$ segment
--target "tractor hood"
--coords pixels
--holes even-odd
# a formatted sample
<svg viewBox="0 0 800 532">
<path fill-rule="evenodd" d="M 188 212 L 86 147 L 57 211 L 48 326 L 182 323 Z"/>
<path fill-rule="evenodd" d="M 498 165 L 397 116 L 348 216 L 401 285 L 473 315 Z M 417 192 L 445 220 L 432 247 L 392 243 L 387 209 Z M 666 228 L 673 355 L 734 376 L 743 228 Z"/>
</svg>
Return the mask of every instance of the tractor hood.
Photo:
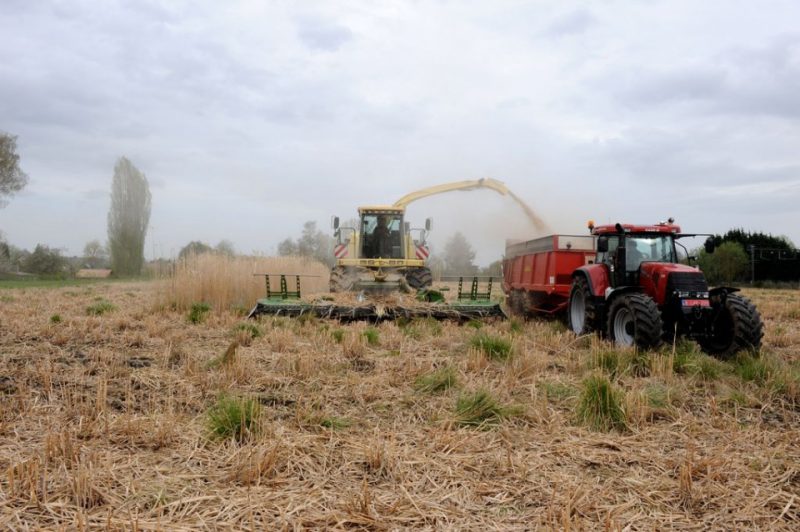
<svg viewBox="0 0 800 532">
<path fill-rule="evenodd" d="M 640 283 L 647 293 L 651 294 L 659 305 L 664 304 L 667 296 L 672 290 L 685 288 L 695 292 L 702 292 L 708 290 L 703 273 L 697 268 L 681 264 L 657 262 L 643 262 L 640 266 Z"/>
</svg>

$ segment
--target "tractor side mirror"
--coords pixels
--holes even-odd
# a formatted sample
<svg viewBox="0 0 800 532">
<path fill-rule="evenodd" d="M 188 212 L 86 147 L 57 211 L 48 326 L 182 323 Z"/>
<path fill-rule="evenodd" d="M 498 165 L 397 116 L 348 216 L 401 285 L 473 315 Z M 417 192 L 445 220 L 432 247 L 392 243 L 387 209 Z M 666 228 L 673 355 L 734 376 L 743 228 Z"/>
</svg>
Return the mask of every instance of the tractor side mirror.
<svg viewBox="0 0 800 532">
<path fill-rule="evenodd" d="M 425 227 L 426 231 L 430 231 L 432 226 L 432 220 L 431 218 L 427 218 L 425 223 Z"/>
<path fill-rule="evenodd" d="M 336 230 L 339 228 L 340 221 L 338 216 L 333 216 L 332 219 L 331 224 L 333 229 Z"/>
<path fill-rule="evenodd" d="M 716 246 L 716 244 L 713 238 L 714 237 L 709 237 L 705 242 L 704 246 L 706 253 L 711 254 L 713 254 L 715 250 Z"/>
<path fill-rule="evenodd" d="M 597 251 L 601 253 L 605 253 L 608 252 L 608 239 L 606 238 L 600 238 L 597 242 Z"/>
</svg>

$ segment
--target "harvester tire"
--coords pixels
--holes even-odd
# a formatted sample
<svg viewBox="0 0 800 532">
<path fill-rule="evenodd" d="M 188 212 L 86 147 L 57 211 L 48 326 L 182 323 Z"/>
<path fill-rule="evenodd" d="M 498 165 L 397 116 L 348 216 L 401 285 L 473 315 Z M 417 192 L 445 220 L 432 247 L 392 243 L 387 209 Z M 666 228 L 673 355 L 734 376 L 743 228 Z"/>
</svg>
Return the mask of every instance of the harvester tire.
<svg viewBox="0 0 800 532">
<path fill-rule="evenodd" d="M 422 267 L 424 268 L 416 268 L 407 271 L 405 277 L 408 284 L 411 288 L 417 290 L 427 288 L 432 285 L 432 275 L 430 269 Z"/>
<path fill-rule="evenodd" d="M 709 336 L 699 341 L 702 350 L 711 355 L 724 359 L 732 358 L 739 350 L 751 350 L 754 354 L 758 353 L 763 335 L 763 324 L 759 313 L 751 301 L 745 297 L 738 294 L 728 294 L 716 305 L 719 311 L 715 319 L 710 325 Z"/>
<path fill-rule="evenodd" d="M 658 347 L 662 340 L 662 319 L 656 303 L 647 295 L 639 293 L 630 293 L 620 295 L 611 303 L 608 314 L 607 333 L 609 339 L 619 346 L 624 347 L 635 346 L 640 349 L 646 350 Z"/>
<path fill-rule="evenodd" d="M 571 330 L 577 335 L 589 334 L 598 328 L 598 311 L 592 294 L 587 281 L 584 277 L 580 276 L 575 278 L 571 288 L 567 314 L 568 324 Z"/>
<path fill-rule="evenodd" d="M 331 271 L 330 278 L 330 292 L 335 293 L 347 292 L 352 291 L 354 285 L 355 277 L 347 271 L 341 268 L 336 268 Z"/>
</svg>

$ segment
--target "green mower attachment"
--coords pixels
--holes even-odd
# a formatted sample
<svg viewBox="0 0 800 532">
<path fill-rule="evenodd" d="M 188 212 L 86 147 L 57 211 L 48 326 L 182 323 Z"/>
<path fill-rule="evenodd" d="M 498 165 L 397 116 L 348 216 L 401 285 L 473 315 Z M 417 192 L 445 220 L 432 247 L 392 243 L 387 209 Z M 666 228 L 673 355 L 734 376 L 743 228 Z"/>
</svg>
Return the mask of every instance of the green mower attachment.
<svg viewBox="0 0 800 532">
<path fill-rule="evenodd" d="M 489 318 L 507 318 L 497 301 L 491 301 L 492 278 L 488 278 L 487 291 L 479 292 L 479 277 L 473 277 L 469 293 L 463 290 L 463 278 L 459 278 L 458 293 L 456 299 L 451 302 L 446 301 L 443 292 L 449 289 L 434 290 L 430 289 L 419 291 L 416 299 L 419 303 L 407 306 L 398 305 L 390 306 L 368 302 L 356 305 L 339 305 L 329 298 L 322 298 L 311 301 L 301 300 L 300 278 L 306 275 L 292 275 L 295 279 L 295 290 L 287 290 L 287 274 L 255 274 L 265 276 L 266 297 L 258 300 L 255 306 L 248 315 L 249 319 L 263 314 L 292 317 L 307 315 L 347 322 L 364 320 L 376 322 L 390 320 L 430 317 L 439 320 L 466 321 Z M 271 290 L 270 275 L 280 275 L 280 290 Z"/>
</svg>

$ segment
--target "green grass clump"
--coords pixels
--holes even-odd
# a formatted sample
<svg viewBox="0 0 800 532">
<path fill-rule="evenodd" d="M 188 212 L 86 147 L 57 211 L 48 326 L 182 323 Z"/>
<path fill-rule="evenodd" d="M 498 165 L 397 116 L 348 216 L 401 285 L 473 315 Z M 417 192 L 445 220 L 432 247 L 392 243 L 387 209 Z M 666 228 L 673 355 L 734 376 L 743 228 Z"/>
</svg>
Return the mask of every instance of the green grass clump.
<svg viewBox="0 0 800 532">
<path fill-rule="evenodd" d="M 599 369 L 610 376 L 612 378 L 616 377 L 620 371 L 621 363 L 622 365 L 620 354 L 616 350 L 610 349 L 605 349 L 595 353 L 592 360 L 593 367 Z"/>
<path fill-rule="evenodd" d="M 380 336 L 379 332 L 376 328 L 372 327 L 368 327 L 362 334 L 367 341 L 368 345 L 375 346 L 379 345 L 380 341 Z"/>
<path fill-rule="evenodd" d="M 116 306 L 110 302 L 106 300 L 101 300 L 89 306 L 86 309 L 87 316 L 88 315 L 100 316 L 108 312 L 116 310 Z"/>
<path fill-rule="evenodd" d="M 571 385 L 557 381 L 543 381 L 539 383 L 549 401 L 550 400 L 554 400 L 561 401 L 575 397 L 577 393 L 576 389 Z"/>
<path fill-rule="evenodd" d="M 734 362 L 734 373 L 740 377 L 743 381 L 752 382 L 760 386 L 764 386 L 776 372 L 772 366 L 767 360 L 760 358 L 756 358 L 747 354 L 742 354 L 737 357 Z"/>
<path fill-rule="evenodd" d="M 338 430 L 343 429 L 348 427 L 352 424 L 348 419 L 332 416 L 328 417 L 324 417 L 320 419 L 319 424 L 323 427 L 328 428 L 334 430 Z"/>
<path fill-rule="evenodd" d="M 477 320 L 473 319 L 469 321 L 468 321 L 466 325 L 474 329 L 479 330 L 483 327 L 483 323 Z"/>
<path fill-rule="evenodd" d="M 445 391 L 450 388 L 456 386 L 457 382 L 457 375 L 454 369 L 450 367 L 445 367 L 428 374 L 418 377 L 414 384 L 415 390 L 422 393 L 439 393 Z"/>
<path fill-rule="evenodd" d="M 208 411 L 208 423 L 210 431 L 213 437 L 219 439 L 226 439 L 231 438 L 241 442 L 256 434 L 259 429 L 259 420 L 261 412 L 261 406 L 256 400 L 249 398 L 238 398 L 221 395 L 214 406 Z"/>
<path fill-rule="evenodd" d="M 0 296 L 0 301 L 4 303 L 11 303 L 15 301 L 15 299 L 13 296 L 4 294 L 5 295 Z"/>
<path fill-rule="evenodd" d="M 203 322 L 211 308 L 207 303 L 201 302 L 192 304 L 188 317 L 188 321 L 194 324 L 198 324 Z"/>
<path fill-rule="evenodd" d="M 235 331 L 242 331 L 248 334 L 252 340 L 253 339 L 258 338 L 262 336 L 262 332 L 260 328 L 256 325 L 252 323 L 241 323 L 236 326 Z"/>
<path fill-rule="evenodd" d="M 519 334 L 523 332 L 523 326 L 522 322 L 514 318 L 509 320 L 509 329 L 512 334 Z"/>
<path fill-rule="evenodd" d="M 499 423 L 504 419 L 519 415 L 521 411 L 520 407 L 507 406 L 500 404 L 488 391 L 480 390 L 473 393 L 463 394 L 457 399 L 455 410 L 456 416 L 455 420 L 458 425 L 469 426 L 487 427 L 495 425 Z"/>
<path fill-rule="evenodd" d="M 471 346 L 481 351 L 489 358 L 493 360 L 507 360 L 512 355 L 512 342 L 504 338 L 492 336 L 484 333 L 477 333 L 470 341 Z"/>
<path fill-rule="evenodd" d="M 645 350 L 636 349 L 629 355 L 627 362 L 627 368 L 630 374 L 636 377 L 646 377 L 650 375 L 651 369 L 651 361 L 649 352 Z"/>
<path fill-rule="evenodd" d="M 331 334 L 335 342 L 340 344 L 344 341 L 345 331 L 342 329 L 336 329 L 331 332 Z"/>
<path fill-rule="evenodd" d="M 627 426 L 625 412 L 623 406 L 623 393 L 614 386 L 605 375 L 593 375 L 584 381 L 577 409 L 577 417 L 579 422 L 595 430 L 608 431 L 612 429 L 622 430 Z"/>
<path fill-rule="evenodd" d="M 59 314 L 55 314 L 50 317 L 50 323 L 55 324 L 61 323 L 62 322 L 62 318 Z"/>
<path fill-rule="evenodd" d="M 697 356 L 695 362 L 692 373 L 700 377 L 706 381 L 717 380 L 725 367 L 723 365 L 719 360 L 707 355 L 702 354 Z"/>
</svg>

